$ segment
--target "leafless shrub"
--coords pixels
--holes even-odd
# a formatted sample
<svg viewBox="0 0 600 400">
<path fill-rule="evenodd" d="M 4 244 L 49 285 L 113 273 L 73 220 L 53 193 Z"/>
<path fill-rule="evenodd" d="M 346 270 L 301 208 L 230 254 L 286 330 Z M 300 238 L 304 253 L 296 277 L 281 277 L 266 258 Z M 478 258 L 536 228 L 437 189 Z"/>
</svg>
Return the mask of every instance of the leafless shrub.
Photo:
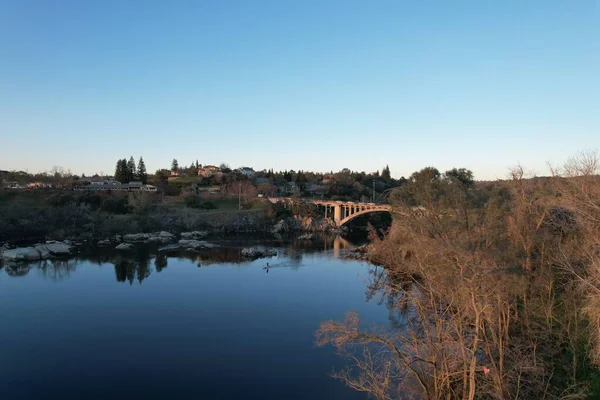
<svg viewBox="0 0 600 400">
<path fill-rule="evenodd" d="M 567 162 L 563 174 L 547 178 L 529 177 L 522 167 L 512 169 L 509 180 L 497 183 L 492 189 L 474 189 L 444 182 L 429 170 L 413 176 L 433 177 L 412 186 L 395 196 L 395 223 L 383 240 L 372 234 L 372 260 L 386 266 L 386 271 L 376 268 L 372 271 L 369 298 L 378 293 L 395 316 L 391 330 L 361 330 L 358 315 L 350 313 L 344 322 L 324 322 L 317 333 L 317 344 L 332 344 L 352 362 L 350 367 L 336 375 L 351 387 L 371 394 L 378 399 L 405 398 L 453 399 L 496 398 L 584 398 L 587 387 L 579 372 L 588 359 L 582 344 L 592 331 L 593 348 L 590 357 L 600 363 L 600 200 L 600 185 L 597 160 L 587 152 Z M 419 217 L 409 211 L 421 200 L 425 210 Z"/>
</svg>

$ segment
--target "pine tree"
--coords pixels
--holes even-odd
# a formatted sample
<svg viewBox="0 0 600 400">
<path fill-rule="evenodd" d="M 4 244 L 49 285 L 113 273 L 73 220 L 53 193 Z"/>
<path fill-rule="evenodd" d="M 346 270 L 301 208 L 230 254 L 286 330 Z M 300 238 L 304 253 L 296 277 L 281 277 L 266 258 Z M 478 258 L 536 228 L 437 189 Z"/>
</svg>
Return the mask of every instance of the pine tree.
<svg viewBox="0 0 600 400">
<path fill-rule="evenodd" d="M 173 159 L 172 162 L 171 171 L 174 172 L 178 172 L 179 168 L 178 162 L 177 159 Z"/>
<path fill-rule="evenodd" d="M 127 179 L 127 162 L 125 159 L 121 159 L 117 161 L 114 179 L 119 182 L 124 183 Z"/>
<path fill-rule="evenodd" d="M 148 183 L 147 182 L 147 178 L 148 178 L 146 169 L 145 164 L 142 157 L 140 157 L 140 159 L 138 163 L 137 176 L 140 181 L 144 184 Z"/>
<path fill-rule="evenodd" d="M 136 167 L 135 162 L 133 158 L 133 156 L 132 155 L 126 165 L 127 177 L 127 182 L 130 182 L 136 180 Z"/>
<path fill-rule="evenodd" d="M 391 180 L 391 175 L 390 170 L 388 165 L 386 165 L 383 169 L 381 175 L 382 179 L 387 180 Z"/>
</svg>

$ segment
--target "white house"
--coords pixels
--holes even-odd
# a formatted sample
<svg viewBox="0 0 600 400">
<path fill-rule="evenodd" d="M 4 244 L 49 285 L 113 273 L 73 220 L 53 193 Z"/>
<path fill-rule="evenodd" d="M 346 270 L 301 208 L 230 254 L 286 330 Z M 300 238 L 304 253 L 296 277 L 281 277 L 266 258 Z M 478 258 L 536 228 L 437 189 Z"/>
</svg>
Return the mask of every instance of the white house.
<svg viewBox="0 0 600 400">
<path fill-rule="evenodd" d="M 255 175 L 255 171 L 252 168 L 248 167 L 240 167 L 242 168 L 238 168 L 237 172 L 243 175 L 248 177 L 252 177 Z"/>
</svg>

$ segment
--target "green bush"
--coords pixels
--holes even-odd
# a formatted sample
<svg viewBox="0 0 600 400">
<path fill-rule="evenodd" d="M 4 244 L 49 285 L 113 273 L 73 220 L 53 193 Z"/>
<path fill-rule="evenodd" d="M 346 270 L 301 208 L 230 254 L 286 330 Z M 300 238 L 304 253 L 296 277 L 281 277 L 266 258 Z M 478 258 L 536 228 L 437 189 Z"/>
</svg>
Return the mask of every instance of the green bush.
<svg viewBox="0 0 600 400">
<path fill-rule="evenodd" d="M 193 208 L 201 208 L 202 204 L 202 202 L 200 198 L 196 195 L 192 193 L 188 193 L 190 194 L 185 195 L 183 199 L 186 206 L 186 207 Z"/>
<path fill-rule="evenodd" d="M 75 196 L 69 193 L 58 193 L 50 196 L 47 201 L 49 205 L 53 206 L 54 207 L 61 207 L 67 204 L 75 201 Z"/>
<path fill-rule="evenodd" d="M 206 210 L 217 209 L 217 207 L 213 202 L 209 201 L 206 201 L 202 202 L 202 203 L 200 207 Z"/>
<path fill-rule="evenodd" d="M 118 214 L 125 214 L 128 212 L 128 208 L 127 199 L 124 197 L 109 197 L 104 200 L 101 205 L 101 210 L 109 213 Z"/>
<path fill-rule="evenodd" d="M 167 196 L 178 196 L 180 195 L 182 190 L 181 186 L 178 186 L 170 184 L 166 186 L 164 190 L 164 194 Z"/>
<path fill-rule="evenodd" d="M 80 203 L 84 203 L 89 205 L 93 208 L 96 209 L 102 205 L 103 201 L 103 197 L 98 194 L 94 193 L 93 194 L 87 193 L 80 197 L 79 201 Z"/>
</svg>

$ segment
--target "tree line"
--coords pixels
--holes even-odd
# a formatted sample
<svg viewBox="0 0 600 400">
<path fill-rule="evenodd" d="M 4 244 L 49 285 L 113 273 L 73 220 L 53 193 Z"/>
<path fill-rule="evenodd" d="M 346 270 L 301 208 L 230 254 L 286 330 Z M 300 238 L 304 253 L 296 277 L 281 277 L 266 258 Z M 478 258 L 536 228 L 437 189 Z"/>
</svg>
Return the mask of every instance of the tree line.
<svg viewBox="0 0 600 400">
<path fill-rule="evenodd" d="M 137 167 L 136 166 L 133 156 L 128 159 L 124 158 L 117 161 L 116 166 L 114 177 L 115 180 L 122 183 L 128 183 L 134 181 L 140 181 L 144 184 L 146 184 L 148 180 L 148 176 L 143 158 L 144 157 L 140 157 Z"/>
</svg>

